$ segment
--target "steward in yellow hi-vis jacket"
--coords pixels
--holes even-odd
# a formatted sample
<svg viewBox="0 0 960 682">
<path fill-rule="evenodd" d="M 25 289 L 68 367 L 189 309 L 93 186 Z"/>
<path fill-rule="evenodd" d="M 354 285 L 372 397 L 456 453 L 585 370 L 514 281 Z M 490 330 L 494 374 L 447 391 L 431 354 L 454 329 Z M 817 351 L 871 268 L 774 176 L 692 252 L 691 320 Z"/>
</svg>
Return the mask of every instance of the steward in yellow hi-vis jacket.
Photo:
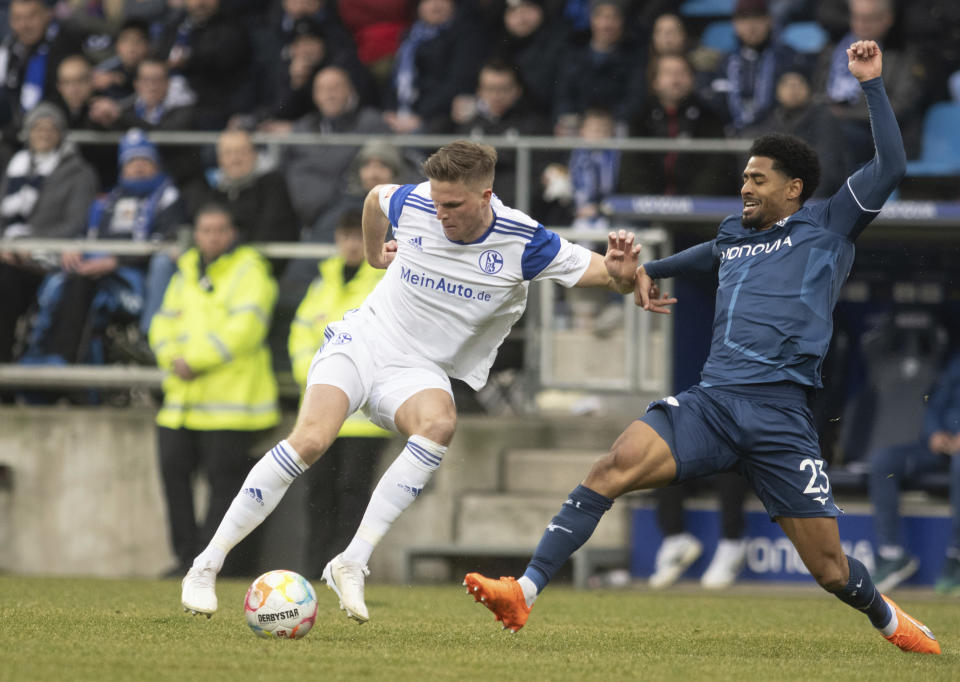
<svg viewBox="0 0 960 682">
<path fill-rule="evenodd" d="M 347 418 L 334 442 L 324 455 L 304 473 L 308 488 L 307 547 L 308 575 L 319 577 L 327 561 L 345 548 L 360 522 L 372 485 L 378 459 L 392 435 L 371 423 L 360 411 Z M 324 342 L 324 331 L 329 323 L 340 320 L 346 312 L 358 307 L 381 279 L 386 271 L 373 268 L 364 260 L 360 212 L 348 211 L 341 216 L 334 235 L 339 254 L 322 262 L 319 268 L 320 277 L 313 282 L 298 308 L 291 328 L 288 345 L 294 378 L 304 391 L 313 357 Z"/>
<path fill-rule="evenodd" d="M 277 387 L 271 364 L 270 352 L 265 342 L 277 293 L 277 285 L 270 275 L 270 267 L 266 260 L 250 247 L 238 246 L 205 266 L 197 249 L 190 250 L 178 260 L 178 271 L 170 281 L 161 308 L 150 326 L 150 342 L 160 368 L 171 372 L 163 381 L 164 400 L 156 423 L 167 428 L 258 430 L 274 426 L 278 421 Z M 194 376 L 186 378 L 176 372 L 173 362 L 182 359 Z"/>
<path fill-rule="evenodd" d="M 194 228 L 194 246 L 178 260 L 178 270 L 168 285 L 161 308 L 151 323 L 149 339 L 159 367 L 168 372 L 163 382 L 164 401 L 158 415 L 158 451 L 168 507 L 174 550 L 181 564 L 177 570 L 186 570 L 193 556 L 208 543 L 251 466 L 250 451 L 264 431 L 279 423 L 277 387 L 265 341 L 278 291 L 267 261 L 250 247 L 236 245 L 238 233 L 228 210 L 209 204 L 198 211 Z M 210 482 L 210 501 L 204 528 L 198 527 L 193 507 L 192 476 L 202 466 Z M 233 573 L 254 570 L 255 547 L 248 547 L 227 571 Z"/>
<path fill-rule="evenodd" d="M 303 391 L 306 385 L 308 373 L 313 357 L 324 342 L 324 332 L 328 324 L 342 319 L 345 313 L 358 307 L 383 277 L 386 271 L 373 268 L 363 259 L 359 265 L 348 266 L 344 258 L 338 255 L 323 261 L 319 267 L 319 278 L 314 280 L 297 309 L 290 331 L 288 346 L 294 379 Z M 340 436 L 384 435 L 388 432 L 374 425 L 359 412 L 349 417 L 339 432 Z M 337 227 L 339 234 L 345 230 Z"/>
</svg>

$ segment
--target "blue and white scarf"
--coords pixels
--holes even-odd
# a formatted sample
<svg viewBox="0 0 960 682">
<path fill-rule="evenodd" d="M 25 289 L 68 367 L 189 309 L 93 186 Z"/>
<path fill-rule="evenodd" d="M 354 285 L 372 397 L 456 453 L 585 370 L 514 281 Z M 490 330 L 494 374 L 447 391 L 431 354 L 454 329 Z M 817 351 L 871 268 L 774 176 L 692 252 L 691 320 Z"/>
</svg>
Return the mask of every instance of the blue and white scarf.
<svg viewBox="0 0 960 682">
<path fill-rule="evenodd" d="M 830 101 L 836 103 L 855 104 L 861 99 L 862 91 L 859 82 L 850 72 L 848 67 L 849 59 L 846 53 L 847 47 L 858 39 L 852 33 L 848 33 L 836 45 L 833 52 L 826 87 L 827 94 Z"/>
<path fill-rule="evenodd" d="M 416 52 L 422 44 L 433 39 L 441 32 L 451 25 L 452 21 L 437 25 L 428 24 L 421 20 L 417 20 L 412 26 L 406 38 L 397 49 L 394 82 L 397 94 L 397 109 L 399 113 L 409 114 L 413 112 L 413 106 L 419 94 L 417 84 Z"/>
<path fill-rule="evenodd" d="M 159 210 L 170 203 L 169 193 L 174 186 L 167 175 L 163 173 L 158 173 L 152 177 L 138 180 L 126 180 L 121 178 L 117 186 L 103 199 L 94 203 L 90 210 L 88 234 L 88 238 L 95 239 L 102 235 L 113 238 L 122 238 L 126 232 L 135 243 L 149 240 L 155 227 L 155 221 Z M 109 213 L 110 221 L 114 221 L 116 208 L 119 200 L 134 198 L 137 202 L 131 225 L 125 225 L 121 231 L 111 229 L 111 224 L 104 224 L 104 215 Z"/>
<path fill-rule="evenodd" d="M 744 47 L 730 55 L 727 64 L 726 74 L 730 87 L 727 97 L 728 108 L 735 128 L 739 130 L 753 123 L 772 106 L 775 92 L 776 64 L 775 50 L 769 46 L 760 53 L 752 48 Z"/>
<path fill-rule="evenodd" d="M 36 206 L 40 191 L 46 178 L 54 171 L 61 161 L 63 153 L 61 147 L 54 151 L 42 154 L 34 154 L 27 150 L 21 150 L 13 156 L 7 167 L 5 192 L 0 202 L 0 215 L 4 224 L 3 237 L 8 238 L 30 237 L 33 232 L 30 222 L 30 218 Z"/>
<path fill-rule="evenodd" d="M 0 48 L 0 81 L 10 90 L 20 89 L 20 111 L 25 112 L 30 110 L 43 99 L 50 45 L 59 33 L 59 24 L 54 21 L 49 24 L 44 38 L 28 58 L 26 46 L 18 42 L 12 34 L 6 38 Z M 27 61 L 22 83 L 20 82 L 19 65 L 26 59 Z"/>
<path fill-rule="evenodd" d="M 154 126 L 159 125 L 167 109 L 163 101 L 151 110 L 148 110 L 141 97 L 137 96 L 134 103 L 134 113 L 142 120 Z"/>
<path fill-rule="evenodd" d="M 575 206 L 580 208 L 587 204 L 599 203 L 614 192 L 619 174 L 620 152 L 616 150 L 609 150 L 576 149 L 572 151 L 569 166 Z"/>
</svg>

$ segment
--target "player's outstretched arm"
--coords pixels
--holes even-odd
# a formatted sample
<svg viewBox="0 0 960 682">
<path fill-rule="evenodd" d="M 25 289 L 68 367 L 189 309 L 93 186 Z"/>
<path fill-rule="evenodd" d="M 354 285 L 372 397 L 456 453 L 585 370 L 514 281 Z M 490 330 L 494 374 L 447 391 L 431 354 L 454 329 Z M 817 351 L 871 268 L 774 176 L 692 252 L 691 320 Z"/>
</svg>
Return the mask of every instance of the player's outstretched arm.
<svg viewBox="0 0 960 682">
<path fill-rule="evenodd" d="M 848 68 L 861 84 L 869 111 L 871 129 L 876 152 L 874 158 L 849 178 L 848 185 L 861 209 L 876 214 L 905 174 L 906 158 L 899 126 L 883 85 L 882 76 L 882 52 L 875 41 L 856 41 L 847 50 Z M 854 239 L 870 220 L 832 221 L 832 229 L 843 232 L 849 239 Z M 847 192 L 846 188 L 842 188 L 838 193 Z"/>
<path fill-rule="evenodd" d="M 384 186 L 378 185 L 369 191 L 364 202 L 362 214 L 362 228 L 365 256 L 371 266 L 382 269 L 386 269 L 396 256 L 397 244 L 395 240 L 384 242 L 390 224 L 388 218 L 383 212 L 380 205 L 380 192 Z"/>
<path fill-rule="evenodd" d="M 588 267 L 575 287 L 605 287 L 622 294 L 627 294 L 633 291 L 640 252 L 643 246 L 634 243 L 635 237 L 634 233 L 622 230 L 608 233 L 608 245 L 606 255 L 602 257 L 592 252 Z"/>
</svg>

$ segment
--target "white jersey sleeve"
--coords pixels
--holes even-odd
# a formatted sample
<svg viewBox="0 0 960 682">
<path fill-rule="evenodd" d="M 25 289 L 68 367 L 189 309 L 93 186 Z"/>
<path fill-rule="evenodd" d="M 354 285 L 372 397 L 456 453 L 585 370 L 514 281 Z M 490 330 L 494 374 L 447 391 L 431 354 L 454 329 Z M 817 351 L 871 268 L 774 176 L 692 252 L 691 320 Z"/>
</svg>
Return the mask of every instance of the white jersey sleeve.
<svg viewBox="0 0 960 682">
<path fill-rule="evenodd" d="M 381 186 L 378 194 L 380 207 L 385 216 L 390 217 L 390 211 L 391 199 L 395 192 L 402 186 L 395 184 Z"/>
</svg>

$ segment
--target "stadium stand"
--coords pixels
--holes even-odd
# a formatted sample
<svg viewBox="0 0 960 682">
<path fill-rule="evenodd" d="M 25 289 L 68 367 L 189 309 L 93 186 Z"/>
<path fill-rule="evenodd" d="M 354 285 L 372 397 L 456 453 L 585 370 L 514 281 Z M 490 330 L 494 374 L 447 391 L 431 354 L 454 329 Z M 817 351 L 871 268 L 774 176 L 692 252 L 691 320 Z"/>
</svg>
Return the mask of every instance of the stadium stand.
<svg viewBox="0 0 960 682">
<path fill-rule="evenodd" d="M 932 105 L 925 114 L 923 126 L 922 151 L 919 159 L 908 162 L 907 171 L 908 176 L 932 176 L 955 175 L 960 173 L 960 129 L 957 124 L 960 120 L 960 102 L 939 102 Z"/>
<path fill-rule="evenodd" d="M 711 22 L 705 27 L 700 39 L 700 44 L 704 47 L 710 48 L 725 53 L 729 53 L 736 49 L 737 45 L 737 41 L 732 22 L 727 20 L 718 20 Z"/>
<path fill-rule="evenodd" d="M 815 54 L 820 52 L 826 45 L 829 39 L 827 32 L 816 22 L 793 22 L 784 27 L 780 35 L 780 40 L 802 54 Z"/>
<path fill-rule="evenodd" d="M 728 16 L 732 14 L 735 3 L 735 0 L 688 0 L 680 6 L 680 14 L 685 16 L 696 17 Z"/>
</svg>

